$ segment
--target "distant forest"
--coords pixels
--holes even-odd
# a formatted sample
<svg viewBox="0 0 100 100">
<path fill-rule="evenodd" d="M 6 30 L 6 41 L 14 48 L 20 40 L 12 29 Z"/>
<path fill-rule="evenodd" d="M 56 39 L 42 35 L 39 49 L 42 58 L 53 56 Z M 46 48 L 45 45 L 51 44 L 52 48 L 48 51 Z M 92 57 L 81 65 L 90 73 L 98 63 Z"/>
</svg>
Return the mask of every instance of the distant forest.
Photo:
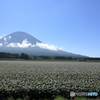
<svg viewBox="0 0 100 100">
<path fill-rule="evenodd" d="M 8 53 L 4 52 L 0 52 L 0 58 L 16 58 L 25 59 L 29 59 L 29 55 L 25 54 L 26 53 L 21 53 L 21 55 L 17 54 Z"/>
<path fill-rule="evenodd" d="M 31 59 L 35 60 L 38 59 L 36 60 L 40 59 L 38 60 L 46 59 L 51 60 L 49 59 L 58 60 L 74 60 L 81 61 L 94 60 L 100 60 L 100 58 L 84 57 L 72 57 L 58 56 L 52 56 L 54 57 L 50 56 L 39 56 L 33 55 L 35 56 L 29 56 L 28 54 L 22 53 L 20 54 L 12 53 L 0 52 L 0 59 L 6 59 L 4 58 L 9 59 Z"/>
</svg>

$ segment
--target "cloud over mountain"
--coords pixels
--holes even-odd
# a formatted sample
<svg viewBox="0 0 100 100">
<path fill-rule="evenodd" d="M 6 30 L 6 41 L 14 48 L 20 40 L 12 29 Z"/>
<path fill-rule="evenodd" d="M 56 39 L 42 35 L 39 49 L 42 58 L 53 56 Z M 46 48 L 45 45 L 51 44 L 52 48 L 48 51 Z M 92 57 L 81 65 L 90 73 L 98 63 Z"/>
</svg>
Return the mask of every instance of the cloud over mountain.
<svg viewBox="0 0 100 100">
<path fill-rule="evenodd" d="M 2 42 L 1 44 L 0 42 L 0 46 L 3 46 Z"/>
<path fill-rule="evenodd" d="M 22 54 L 20 53 L 25 53 L 31 56 L 37 55 L 37 56 L 41 55 L 52 56 L 77 56 L 81 57 L 81 55 L 71 53 L 64 51 L 62 51 L 63 48 L 62 47 L 58 47 L 54 45 L 50 45 L 42 42 L 29 34 L 24 32 L 17 31 L 17 32 L 12 33 L 6 36 L 0 38 L 0 52 L 6 52 L 13 53 L 17 53 Z"/>
<path fill-rule="evenodd" d="M 63 47 L 59 47 L 59 50 L 63 50 Z"/>
<path fill-rule="evenodd" d="M 13 43 L 13 42 L 7 45 L 7 47 L 15 47 L 24 48 L 33 47 L 37 47 L 35 46 L 42 48 L 42 49 L 55 50 L 56 51 L 57 49 L 58 51 L 57 46 L 45 44 L 44 43 L 40 43 L 36 42 L 36 44 L 33 44 L 27 41 L 27 37 L 26 39 L 24 39 L 22 43 Z M 59 47 L 59 49 L 60 49 L 60 48 Z"/>
<path fill-rule="evenodd" d="M 44 49 L 55 50 L 55 51 L 58 50 L 56 46 L 52 45 L 45 44 L 43 43 L 38 43 L 37 41 L 36 46 L 37 46 Z"/>
<path fill-rule="evenodd" d="M 4 36 L 0 36 L 0 39 L 4 38 L 2 37 Z"/>
<path fill-rule="evenodd" d="M 7 37 L 4 37 L 4 41 L 7 41 Z"/>
<path fill-rule="evenodd" d="M 4 33 L 4 36 L 0 36 L 0 40 L 1 39 L 5 36 L 6 36 Z"/>
<path fill-rule="evenodd" d="M 33 45 L 26 40 L 28 39 L 25 39 L 25 41 L 24 39 L 22 43 L 13 43 L 13 42 L 7 45 L 7 47 L 17 47 L 24 48 L 28 48 L 30 45 L 30 47 L 34 47 L 36 45 Z"/>
<path fill-rule="evenodd" d="M 9 39 L 13 37 L 9 36 Z"/>
</svg>

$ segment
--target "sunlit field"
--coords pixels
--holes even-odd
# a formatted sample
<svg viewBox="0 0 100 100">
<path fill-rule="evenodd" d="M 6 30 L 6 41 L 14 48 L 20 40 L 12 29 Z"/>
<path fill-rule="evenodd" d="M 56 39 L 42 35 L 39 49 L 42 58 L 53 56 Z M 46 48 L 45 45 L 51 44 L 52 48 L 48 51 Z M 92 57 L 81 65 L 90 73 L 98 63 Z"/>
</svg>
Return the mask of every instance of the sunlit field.
<svg viewBox="0 0 100 100">
<path fill-rule="evenodd" d="M 29 98 L 25 100 L 52 100 L 58 96 L 65 98 L 69 98 L 69 92 L 72 91 L 83 92 L 88 92 L 92 91 L 92 92 L 96 91 L 96 92 L 100 93 L 100 62 L 76 62 L 50 61 L 0 61 L 0 98 L 2 100 L 1 98 L 6 98 L 11 97 L 15 100 L 17 100 L 17 98 Z"/>
</svg>

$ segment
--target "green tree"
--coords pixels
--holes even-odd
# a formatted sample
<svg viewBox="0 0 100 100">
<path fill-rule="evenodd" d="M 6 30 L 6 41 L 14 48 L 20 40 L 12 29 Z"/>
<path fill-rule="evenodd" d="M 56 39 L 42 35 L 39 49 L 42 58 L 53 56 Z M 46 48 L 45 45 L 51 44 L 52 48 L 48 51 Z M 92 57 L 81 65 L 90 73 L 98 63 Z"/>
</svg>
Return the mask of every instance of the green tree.
<svg viewBox="0 0 100 100">
<path fill-rule="evenodd" d="M 24 59 L 29 59 L 29 55 L 25 54 L 26 53 L 21 53 L 21 58 Z"/>
</svg>

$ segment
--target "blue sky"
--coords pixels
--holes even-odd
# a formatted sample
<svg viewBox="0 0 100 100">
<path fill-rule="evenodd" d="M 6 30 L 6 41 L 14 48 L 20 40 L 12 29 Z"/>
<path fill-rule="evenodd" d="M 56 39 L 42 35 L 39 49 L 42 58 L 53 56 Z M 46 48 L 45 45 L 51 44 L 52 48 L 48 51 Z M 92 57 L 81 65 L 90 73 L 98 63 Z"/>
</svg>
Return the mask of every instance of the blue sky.
<svg viewBox="0 0 100 100">
<path fill-rule="evenodd" d="M 21 31 L 26 32 L 30 34 L 38 39 L 44 43 L 51 45 L 51 44 L 56 46 L 59 47 L 63 47 L 63 50 L 69 52 L 85 55 L 92 57 L 100 57 L 100 0 L 0 0 L 0 36 L 4 36 L 4 34 L 7 35 L 16 31 Z"/>
</svg>

